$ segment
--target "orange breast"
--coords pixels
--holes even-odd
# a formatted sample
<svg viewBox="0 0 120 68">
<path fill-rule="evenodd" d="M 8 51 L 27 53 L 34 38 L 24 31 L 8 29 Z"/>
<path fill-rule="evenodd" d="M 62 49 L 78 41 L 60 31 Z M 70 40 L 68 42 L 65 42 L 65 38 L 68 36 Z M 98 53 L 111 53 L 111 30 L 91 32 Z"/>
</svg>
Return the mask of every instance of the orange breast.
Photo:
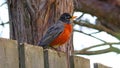
<svg viewBox="0 0 120 68">
<path fill-rule="evenodd" d="M 62 33 L 50 43 L 50 46 L 61 45 L 68 41 L 69 37 L 70 38 L 72 31 L 72 25 L 70 24 L 65 24 L 64 27 L 64 29 Z"/>
</svg>

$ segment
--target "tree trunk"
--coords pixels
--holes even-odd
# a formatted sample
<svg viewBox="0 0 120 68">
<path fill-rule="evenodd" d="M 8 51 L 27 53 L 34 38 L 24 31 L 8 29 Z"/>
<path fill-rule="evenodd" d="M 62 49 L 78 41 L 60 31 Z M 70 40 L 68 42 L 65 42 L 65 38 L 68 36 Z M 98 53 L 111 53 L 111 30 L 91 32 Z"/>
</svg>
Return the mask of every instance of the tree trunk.
<svg viewBox="0 0 120 68">
<path fill-rule="evenodd" d="M 27 43 L 36 45 L 41 38 L 45 33 L 48 27 L 52 25 L 57 21 L 59 17 L 62 13 L 67 12 L 72 14 L 73 12 L 73 0 L 8 0 L 9 13 L 10 23 L 10 38 L 18 41 L 18 43 L 22 43 L 26 42 Z M 70 55 L 70 54 L 73 50 L 72 40 L 72 36 L 71 38 L 67 44 L 65 44 L 67 45 L 60 48 L 60 49 L 65 52 L 69 55 Z"/>
</svg>

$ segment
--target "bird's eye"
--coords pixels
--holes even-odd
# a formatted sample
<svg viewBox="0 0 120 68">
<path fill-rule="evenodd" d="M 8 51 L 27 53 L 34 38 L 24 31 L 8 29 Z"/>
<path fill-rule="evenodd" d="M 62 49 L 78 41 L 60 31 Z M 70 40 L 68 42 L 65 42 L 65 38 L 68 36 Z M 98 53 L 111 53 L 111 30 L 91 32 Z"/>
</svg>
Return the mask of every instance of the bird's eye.
<svg viewBox="0 0 120 68">
<path fill-rule="evenodd" d="M 70 16 L 67 16 L 64 18 L 69 19 L 70 19 Z"/>
</svg>

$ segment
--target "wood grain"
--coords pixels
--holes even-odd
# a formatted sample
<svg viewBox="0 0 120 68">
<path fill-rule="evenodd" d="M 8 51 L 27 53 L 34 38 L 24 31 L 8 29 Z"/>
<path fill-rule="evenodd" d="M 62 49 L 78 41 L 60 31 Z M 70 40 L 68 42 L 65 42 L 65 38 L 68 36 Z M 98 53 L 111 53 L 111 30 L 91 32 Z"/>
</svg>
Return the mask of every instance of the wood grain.
<svg viewBox="0 0 120 68">
<path fill-rule="evenodd" d="M 44 68 L 44 63 L 43 50 L 41 47 L 37 46 L 29 45 L 30 44 L 26 44 L 24 45 L 25 49 L 25 64 L 26 68 Z"/>
<path fill-rule="evenodd" d="M 18 53 L 17 42 L 12 40 L 8 40 L 6 39 L 0 38 L 0 68 L 19 68 L 19 66 Z"/>
</svg>

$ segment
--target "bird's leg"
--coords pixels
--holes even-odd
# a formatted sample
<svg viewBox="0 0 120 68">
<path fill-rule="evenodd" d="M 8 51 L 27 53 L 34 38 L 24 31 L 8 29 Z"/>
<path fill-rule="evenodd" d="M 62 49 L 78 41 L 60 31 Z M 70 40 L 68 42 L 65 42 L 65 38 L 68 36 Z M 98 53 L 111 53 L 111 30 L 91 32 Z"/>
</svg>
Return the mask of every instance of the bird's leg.
<svg viewBox="0 0 120 68">
<path fill-rule="evenodd" d="M 61 57 L 60 54 L 61 50 L 58 49 L 54 47 L 50 47 L 53 49 L 57 52 L 58 56 Z"/>
</svg>

